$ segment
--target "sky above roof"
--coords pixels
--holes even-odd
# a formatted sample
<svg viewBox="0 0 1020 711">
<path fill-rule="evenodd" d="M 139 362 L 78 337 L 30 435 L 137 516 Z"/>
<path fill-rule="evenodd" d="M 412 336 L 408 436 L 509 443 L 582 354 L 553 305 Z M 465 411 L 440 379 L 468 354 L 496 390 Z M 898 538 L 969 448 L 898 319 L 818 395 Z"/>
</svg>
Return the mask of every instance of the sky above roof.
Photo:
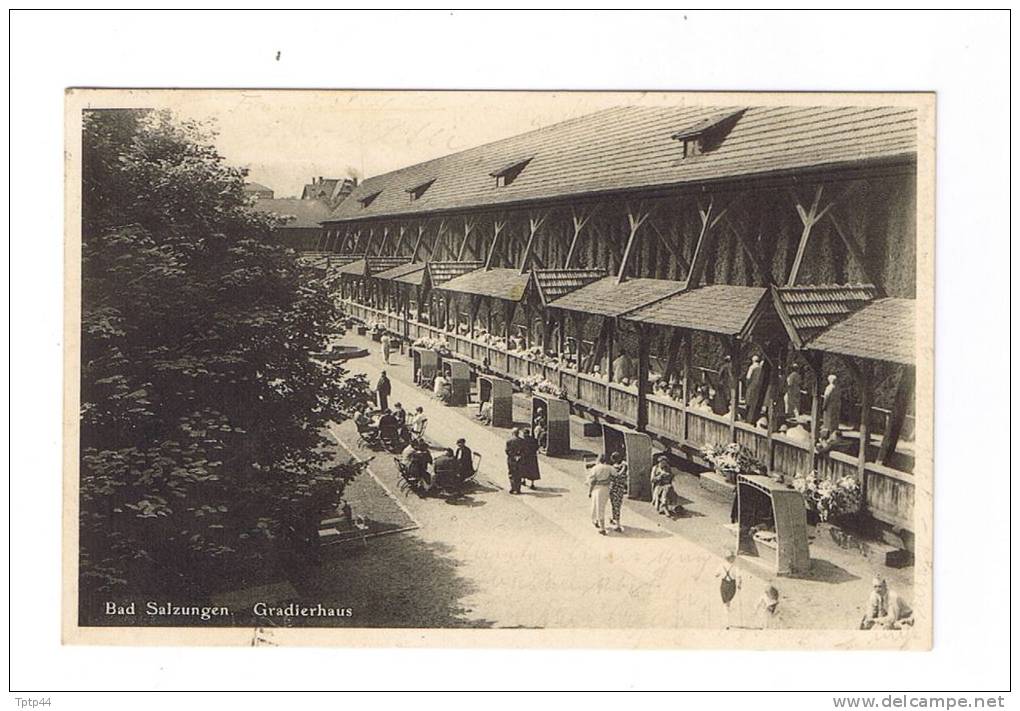
<svg viewBox="0 0 1020 711">
<path fill-rule="evenodd" d="M 340 178 L 350 176 L 369 177 L 627 102 L 621 94 L 587 93 L 453 92 L 365 92 L 224 91 L 189 93 L 188 101 L 174 105 L 176 113 L 191 119 L 213 119 L 217 132 L 216 145 L 230 163 L 250 168 L 249 179 L 269 186 L 278 198 L 300 196 L 303 186 L 314 177 Z"/>
</svg>

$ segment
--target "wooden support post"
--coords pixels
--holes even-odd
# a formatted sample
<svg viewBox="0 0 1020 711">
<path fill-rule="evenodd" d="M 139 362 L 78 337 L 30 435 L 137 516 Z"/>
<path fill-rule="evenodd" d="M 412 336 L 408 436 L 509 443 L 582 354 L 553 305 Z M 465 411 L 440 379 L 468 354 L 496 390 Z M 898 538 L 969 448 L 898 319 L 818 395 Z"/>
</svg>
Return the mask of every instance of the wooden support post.
<svg viewBox="0 0 1020 711">
<path fill-rule="evenodd" d="M 755 267 L 762 277 L 764 286 L 769 286 L 775 283 L 774 277 L 770 266 L 765 263 L 755 244 L 751 243 L 746 235 L 738 230 L 729 217 L 726 217 L 724 221 L 728 229 L 740 244 L 745 253 L 750 259 Z M 762 234 L 758 234 L 759 241 Z"/>
<path fill-rule="evenodd" d="M 806 209 L 801 203 L 795 191 L 791 191 L 795 202 L 796 209 L 802 222 L 803 228 L 794 261 L 786 285 L 795 286 L 799 274 L 814 225 L 821 221 L 835 204 L 836 200 L 831 201 L 823 208 L 819 209 L 824 187 L 820 186 L 816 189 L 814 198 L 810 207 Z"/>
<path fill-rule="evenodd" d="M 642 432 L 647 429 L 648 417 L 649 367 L 649 343 L 651 339 L 650 327 L 646 324 L 641 324 L 639 332 L 638 377 L 638 408 L 636 426 L 637 430 Z"/>
<path fill-rule="evenodd" d="M 475 338 L 476 333 L 475 322 L 476 324 L 477 315 L 481 305 L 481 297 L 475 296 L 471 299 L 469 333 L 472 340 Z"/>
<path fill-rule="evenodd" d="M 870 413 L 872 402 L 873 376 L 871 364 L 865 361 L 859 361 L 859 378 L 858 382 L 861 392 L 861 406 L 859 430 L 860 436 L 858 455 L 858 477 L 861 494 L 861 511 L 865 511 L 867 507 L 867 474 L 866 469 L 867 457 L 870 435 Z"/>
<path fill-rule="evenodd" d="M 383 226 L 383 237 L 381 241 L 376 254 L 379 256 L 383 255 L 385 248 L 388 243 L 389 239 L 389 226 Z"/>
<path fill-rule="evenodd" d="M 505 372 L 510 374 L 510 344 L 511 330 L 514 306 L 512 302 L 504 302 L 504 321 L 506 358 L 505 365 Z"/>
<path fill-rule="evenodd" d="M 586 215 L 574 211 L 572 215 L 573 235 L 570 243 L 565 261 L 564 268 L 570 268 L 573 263 L 573 259 L 580 235 L 584 227 L 595 213 L 594 209 Z"/>
<path fill-rule="evenodd" d="M 728 207 L 723 209 L 713 216 L 714 201 L 710 200 L 707 208 L 702 208 L 699 204 L 699 214 L 702 224 L 691 262 L 691 267 L 687 277 L 685 288 L 690 289 L 697 288 L 701 283 L 714 235 L 714 228 L 727 212 Z"/>
<path fill-rule="evenodd" d="M 671 333 L 669 341 L 667 359 L 664 370 L 663 377 L 668 380 L 672 375 L 675 370 L 677 361 L 680 355 L 679 350 L 680 343 L 683 337 L 683 333 L 680 329 L 674 328 Z"/>
<path fill-rule="evenodd" d="M 882 441 L 878 455 L 878 462 L 884 465 L 890 465 L 899 440 L 909 404 L 913 400 L 915 379 L 913 367 L 901 366 L 891 412 L 884 427 Z"/>
<path fill-rule="evenodd" d="M 532 255 L 533 248 L 536 235 L 545 220 L 548 213 L 538 216 L 533 216 L 529 215 L 529 235 L 522 255 L 520 268 L 521 274 L 527 271 Z"/>
<path fill-rule="evenodd" d="M 740 342 L 733 338 L 730 338 L 728 351 L 731 359 L 730 397 L 729 429 L 731 443 L 737 441 L 735 436 L 737 416 L 739 408 L 739 391 L 738 387 L 740 379 L 741 360 L 740 357 L 741 353 Z"/>
<path fill-rule="evenodd" d="M 683 379 L 682 383 L 682 414 L 680 438 L 682 443 L 686 443 L 688 438 L 688 420 L 687 415 L 688 405 L 691 395 L 690 385 L 691 375 L 691 366 L 692 344 L 693 332 L 685 333 L 676 328 L 676 333 L 681 334 L 682 342 L 682 366 L 683 370 L 682 375 Z"/>
<path fill-rule="evenodd" d="M 422 243 L 425 231 L 425 227 L 424 223 L 419 223 L 417 230 L 417 237 L 412 251 L 411 258 L 412 261 L 417 261 L 417 257 Z"/>
<path fill-rule="evenodd" d="M 810 429 L 811 437 L 812 469 L 816 469 L 814 455 L 814 445 L 818 441 L 824 378 L 823 370 L 824 362 L 823 356 L 820 352 L 816 353 L 809 352 L 805 354 L 812 372 L 811 387 L 811 420 Z"/>
<path fill-rule="evenodd" d="M 484 268 L 488 270 L 492 268 L 492 263 L 499 237 L 506 224 L 505 220 L 495 220 L 493 224 L 494 230 L 494 234 L 486 259 Z"/>
<path fill-rule="evenodd" d="M 398 257 L 403 244 L 406 232 L 406 226 L 400 225 L 398 229 L 398 238 L 394 247 L 393 255 Z"/>
<path fill-rule="evenodd" d="M 457 253 L 457 261 L 463 261 L 464 254 L 469 237 L 475 225 L 475 223 L 466 218 L 464 220 L 464 235 Z"/>
<path fill-rule="evenodd" d="M 443 254 L 443 248 L 445 247 L 447 230 L 445 220 L 440 220 L 436 235 L 430 254 L 429 261 L 440 261 Z"/>
<path fill-rule="evenodd" d="M 563 358 L 565 346 L 565 313 L 561 310 L 556 310 L 557 330 L 557 357 L 562 360 Z"/>
<path fill-rule="evenodd" d="M 630 232 L 621 261 L 619 271 L 617 277 L 617 283 L 622 283 L 625 278 L 628 264 L 637 233 L 641 226 L 647 219 L 650 213 L 646 211 L 641 213 L 640 209 L 636 212 L 629 207 L 627 207 L 627 215 Z"/>
</svg>

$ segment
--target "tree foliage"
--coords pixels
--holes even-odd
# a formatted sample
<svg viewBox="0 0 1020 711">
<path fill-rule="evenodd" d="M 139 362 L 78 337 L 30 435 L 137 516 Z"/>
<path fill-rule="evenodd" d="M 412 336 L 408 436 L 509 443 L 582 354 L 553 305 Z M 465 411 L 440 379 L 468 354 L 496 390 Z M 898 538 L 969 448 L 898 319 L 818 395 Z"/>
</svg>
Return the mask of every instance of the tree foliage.
<svg viewBox="0 0 1020 711">
<path fill-rule="evenodd" d="M 298 262 L 294 252 L 272 242 L 272 218 L 251 211 L 243 190 L 244 170 L 228 166 L 214 147 L 208 126 L 176 120 L 169 112 L 123 111 L 88 112 L 84 117 L 81 372 L 81 569 L 83 594 L 122 590 L 201 593 L 258 559 L 280 554 L 296 530 L 312 525 L 359 469 L 336 459 L 327 436 L 327 423 L 341 421 L 368 393 L 365 378 L 313 357 L 339 327 L 339 314 L 326 284 Z"/>
</svg>

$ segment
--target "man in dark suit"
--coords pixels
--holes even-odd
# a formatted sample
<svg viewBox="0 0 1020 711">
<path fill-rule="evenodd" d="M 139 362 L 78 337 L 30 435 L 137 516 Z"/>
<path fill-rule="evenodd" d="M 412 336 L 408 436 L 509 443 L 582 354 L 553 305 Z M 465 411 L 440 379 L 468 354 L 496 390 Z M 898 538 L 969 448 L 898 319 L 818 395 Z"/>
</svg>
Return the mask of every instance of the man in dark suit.
<svg viewBox="0 0 1020 711">
<path fill-rule="evenodd" d="M 507 457 L 508 474 L 510 486 L 509 494 L 520 494 L 522 480 L 521 463 L 524 453 L 523 446 L 523 442 L 520 438 L 517 430 L 515 429 L 508 440 L 505 449 Z"/>
<path fill-rule="evenodd" d="M 379 409 L 384 411 L 388 409 L 388 398 L 391 393 L 391 384 L 389 379 L 385 370 L 383 370 L 378 381 L 375 388 L 377 393 Z"/>
<path fill-rule="evenodd" d="M 457 462 L 459 475 L 462 482 L 466 481 L 474 475 L 473 453 L 466 445 L 465 439 L 459 438 L 456 443 L 455 458 Z"/>
</svg>

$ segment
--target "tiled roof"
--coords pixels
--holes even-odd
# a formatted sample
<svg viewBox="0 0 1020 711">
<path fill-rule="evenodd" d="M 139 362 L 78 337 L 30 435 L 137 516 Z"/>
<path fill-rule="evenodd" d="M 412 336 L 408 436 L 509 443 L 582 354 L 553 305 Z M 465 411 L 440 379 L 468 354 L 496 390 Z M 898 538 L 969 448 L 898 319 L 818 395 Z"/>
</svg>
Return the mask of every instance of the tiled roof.
<svg viewBox="0 0 1020 711">
<path fill-rule="evenodd" d="M 428 262 L 427 269 L 431 285 L 434 288 L 442 285 L 454 278 L 483 267 L 483 263 L 479 261 L 468 261 L 462 262 L 448 261 L 446 262 Z"/>
<path fill-rule="evenodd" d="M 531 273 L 509 268 L 496 268 L 488 270 L 478 269 L 449 280 L 439 288 L 449 291 L 501 299 L 514 302 L 518 302 L 522 300 L 526 292 L 527 286 L 531 278 Z"/>
<path fill-rule="evenodd" d="M 382 216 L 407 215 L 642 188 L 696 184 L 733 178 L 882 162 L 907 162 L 916 157 L 916 110 L 902 107 L 748 107 L 701 153 L 684 160 L 682 144 L 671 136 L 700 122 L 743 107 L 701 106 L 627 106 L 608 109 L 367 179 L 334 212 L 331 219 L 340 221 Z M 509 185 L 499 186 L 491 172 L 530 155 L 531 161 Z M 434 177 L 436 181 L 419 200 L 408 201 L 406 190 Z M 365 206 L 361 201 L 375 193 L 379 195 Z"/>
<path fill-rule="evenodd" d="M 307 200 L 312 199 L 321 199 L 330 200 L 337 186 L 340 182 L 340 179 L 324 178 L 319 182 L 315 182 L 303 185 L 302 198 Z"/>
<path fill-rule="evenodd" d="M 590 283 L 550 303 L 551 307 L 577 312 L 612 317 L 618 316 L 681 291 L 684 286 L 682 282 L 654 279 L 629 279 L 617 284 L 617 277 L 609 276 Z"/>
<path fill-rule="evenodd" d="M 424 262 L 407 262 L 373 274 L 377 279 L 386 280 L 395 280 L 399 277 L 416 273 L 423 273 L 426 266 Z M 420 278 L 417 283 L 420 283 Z"/>
<path fill-rule="evenodd" d="M 633 321 L 727 335 L 737 335 L 743 332 L 767 291 L 765 287 L 757 287 L 726 285 L 710 285 L 671 296 L 626 314 L 625 318 Z"/>
<path fill-rule="evenodd" d="M 915 321 L 916 307 L 914 299 L 882 298 L 869 303 L 853 314 L 822 332 L 807 344 L 808 348 L 820 351 L 874 360 L 910 365 L 915 364 Z"/>
<path fill-rule="evenodd" d="M 780 287 L 775 290 L 776 306 L 780 316 L 790 333 L 791 339 L 797 347 L 801 347 L 822 330 L 843 319 L 876 296 L 877 290 L 874 286 L 866 284 L 858 285 L 829 285 Z"/>
<path fill-rule="evenodd" d="M 277 199 L 263 199 L 256 202 L 251 209 L 258 212 L 273 213 L 283 216 L 292 216 L 296 219 L 288 221 L 281 229 L 307 228 L 320 228 L 322 221 L 329 218 L 330 210 L 326 204 L 317 200 L 304 200 L 293 198 L 281 198 Z"/>
<path fill-rule="evenodd" d="M 370 256 L 366 258 L 367 266 L 367 274 L 373 276 L 386 271 L 394 267 L 403 265 L 411 262 L 411 256 Z"/>
<path fill-rule="evenodd" d="M 584 268 L 580 269 L 543 269 L 534 271 L 534 282 L 538 289 L 539 296 L 543 304 L 547 304 L 571 292 L 606 276 L 606 271 L 601 268 Z"/>
</svg>

